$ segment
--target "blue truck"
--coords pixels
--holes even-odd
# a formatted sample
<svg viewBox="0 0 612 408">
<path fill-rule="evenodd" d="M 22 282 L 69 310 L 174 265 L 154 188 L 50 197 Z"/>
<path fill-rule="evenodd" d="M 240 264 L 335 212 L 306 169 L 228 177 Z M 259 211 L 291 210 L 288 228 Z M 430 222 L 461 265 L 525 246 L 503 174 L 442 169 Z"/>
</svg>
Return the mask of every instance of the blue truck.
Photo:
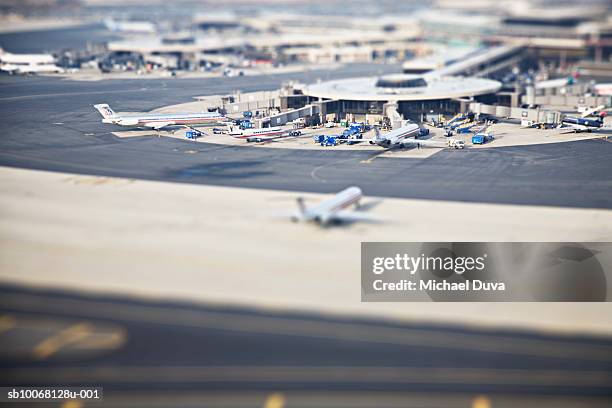
<svg viewBox="0 0 612 408">
<path fill-rule="evenodd" d="M 250 129 L 254 127 L 253 124 L 254 123 L 249 120 L 243 120 L 242 122 L 241 120 L 240 127 L 242 129 Z"/>
<path fill-rule="evenodd" d="M 335 146 L 338 144 L 336 136 L 326 136 L 323 143 L 320 144 L 323 146 Z"/>
<path fill-rule="evenodd" d="M 336 136 L 317 135 L 313 137 L 314 142 L 321 145 L 322 146 L 336 146 L 338 143 L 338 137 Z"/>
<path fill-rule="evenodd" d="M 490 134 L 480 133 L 478 133 L 472 136 L 472 144 L 484 144 L 489 141 L 493 139 L 493 136 Z"/>
<path fill-rule="evenodd" d="M 476 130 L 473 136 L 472 137 L 472 144 L 483 144 L 489 141 L 493 140 L 493 135 L 488 124 L 486 124 L 477 130 Z"/>
<path fill-rule="evenodd" d="M 339 137 L 346 139 L 354 136 L 356 138 L 362 138 L 361 133 L 359 129 L 354 127 L 351 127 L 343 131 L 342 135 Z"/>
<path fill-rule="evenodd" d="M 199 131 L 191 129 L 192 130 L 187 130 L 185 133 L 185 137 L 189 139 L 195 140 L 203 134 Z"/>
<path fill-rule="evenodd" d="M 361 122 L 354 122 L 349 125 L 349 129 L 352 129 L 360 133 L 364 132 L 366 129 L 365 123 Z"/>
</svg>

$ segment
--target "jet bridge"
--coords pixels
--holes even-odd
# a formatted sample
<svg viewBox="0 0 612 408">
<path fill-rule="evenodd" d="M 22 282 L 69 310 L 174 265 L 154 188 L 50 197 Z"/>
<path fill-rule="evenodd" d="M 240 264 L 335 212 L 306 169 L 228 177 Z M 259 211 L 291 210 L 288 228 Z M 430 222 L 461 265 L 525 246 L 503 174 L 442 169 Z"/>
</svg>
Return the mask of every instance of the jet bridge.
<svg viewBox="0 0 612 408">
<path fill-rule="evenodd" d="M 486 49 L 475 53 L 459 61 L 439 69 L 430 72 L 424 75 L 425 77 L 434 78 L 449 76 L 467 76 L 484 77 L 517 64 L 524 58 L 523 54 L 525 47 L 521 45 L 504 45 Z"/>
<path fill-rule="evenodd" d="M 327 105 L 338 100 L 325 100 L 323 101 L 317 101 L 299 108 L 288 110 L 265 118 L 259 119 L 261 127 L 265 126 L 267 124 L 270 126 L 280 126 L 302 117 L 306 118 L 307 117 L 319 116 L 319 123 L 324 123 L 327 112 Z"/>
</svg>

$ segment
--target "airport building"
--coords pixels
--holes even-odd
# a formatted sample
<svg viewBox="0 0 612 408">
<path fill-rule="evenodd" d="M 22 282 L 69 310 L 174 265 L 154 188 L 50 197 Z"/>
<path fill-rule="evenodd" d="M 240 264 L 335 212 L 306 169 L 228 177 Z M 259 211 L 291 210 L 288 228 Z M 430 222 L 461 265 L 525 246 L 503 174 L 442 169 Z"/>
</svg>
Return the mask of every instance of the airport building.
<svg viewBox="0 0 612 408">
<path fill-rule="evenodd" d="M 372 123 L 381 121 L 385 117 L 391 120 L 398 115 L 416 121 L 428 120 L 428 115 L 451 114 L 464 110 L 468 103 L 474 101 L 489 103 L 496 101 L 496 92 L 502 87 L 500 82 L 488 79 L 468 77 L 438 77 L 434 75 L 421 75 L 399 74 L 386 76 L 345 79 L 318 83 L 295 89 L 293 95 L 284 96 L 286 108 L 298 108 L 311 104 L 318 105 L 321 120 L 332 119 L 348 119 Z"/>
</svg>

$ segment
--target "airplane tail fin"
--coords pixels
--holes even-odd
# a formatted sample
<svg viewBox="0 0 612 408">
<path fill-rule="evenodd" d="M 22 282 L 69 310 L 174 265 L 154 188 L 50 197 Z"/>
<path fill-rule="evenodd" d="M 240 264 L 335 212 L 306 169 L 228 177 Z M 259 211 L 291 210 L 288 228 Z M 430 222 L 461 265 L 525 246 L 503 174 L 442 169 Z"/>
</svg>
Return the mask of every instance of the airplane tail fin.
<svg viewBox="0 0 612 408">
<path fill-rule="evenodd" d="M 607 116 L 607 112 L 604 110 L 600 112 L 598 116 L 598 120 L 602 123 L 603 123 L 606 116 Z"/>
<path fill-rule="evenodd" d="M 116 116 L 115 112 L 112 110 L 108 104 L 96 104 L 98 105 L 94 105 L 94 107 L 102 116 L 105 119 L 111 118 Z"/>
<path fill-rule="evenodd" d="M 305 215 L 306 209 L 303 197 L 297 197 L 296 201 L 300 212 L 303 216 L 304 213 Z"/>
</svg>

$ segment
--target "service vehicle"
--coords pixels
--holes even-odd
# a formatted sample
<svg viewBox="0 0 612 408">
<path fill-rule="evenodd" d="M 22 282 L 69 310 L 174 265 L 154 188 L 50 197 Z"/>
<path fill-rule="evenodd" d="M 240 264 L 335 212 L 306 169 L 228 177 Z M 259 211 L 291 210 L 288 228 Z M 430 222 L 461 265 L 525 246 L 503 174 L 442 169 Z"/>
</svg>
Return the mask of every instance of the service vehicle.
<svg viewBox="0 0 612 408">
<path fill-rule="evenodd" d="M 448 146 L 452 148 L 459 149 L 464 149 L 465 147 L 465 142 L 462 140 L 452 139 L 448 139 L 447 142 Z"/>
<path fill-rule="evenodd" d="M 488 142 L 489 141 L 493 140 L 493 135 L 491 134 L 482 133 L 478 133 L 472 136 L 472 144 L 484 144 Z"/>
<path fill-rule="evenodd" d="M 326 136 L 323 143 L 320 145 L 325 146 L 336 146 L 338 143 L 337 137 L 335 136 Z"/>
<path fill-rule="evenodd" d="M 195 140 L 199 137 L 202 136 L 202 132 L 199 131 L 194 129 L 190 129 L 185 132 L 185 137 L 189 139 Z"/>
<path fill-rule="evenodd" d="M 418 135 L 418 137 L 421 137 L 429 135 L 430 132 L 429 129 L 425 128 L 420 128 Z"/>
</svg>

